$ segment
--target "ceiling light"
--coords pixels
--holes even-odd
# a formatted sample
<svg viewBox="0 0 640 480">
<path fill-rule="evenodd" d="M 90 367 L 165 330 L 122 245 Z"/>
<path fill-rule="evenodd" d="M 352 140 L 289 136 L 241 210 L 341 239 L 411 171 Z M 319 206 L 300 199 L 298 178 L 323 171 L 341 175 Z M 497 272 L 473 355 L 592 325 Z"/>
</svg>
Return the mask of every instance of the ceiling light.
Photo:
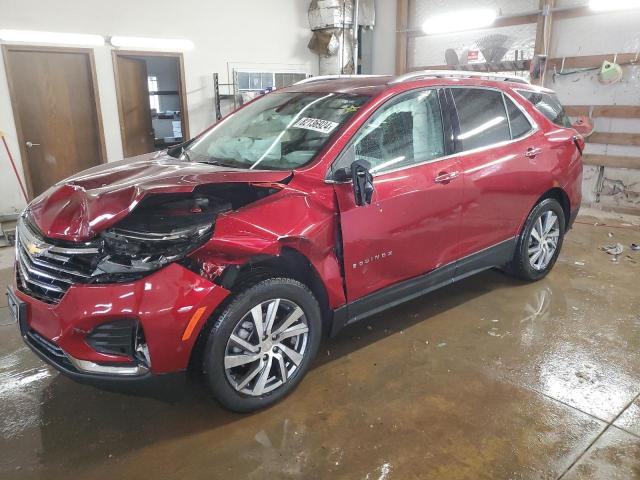
<svg viewBox="0 0 640 480">
<path fill-rule="evenodd" d="M 144 49 L 175 50 L 191 50 L 194 46 L 192 41 L 184 39 L 173 39 L 153 38 L 139 37 L 113 36 L 109 40 L 112 46 L 120 48 L 140 48 Z"/>
<path fill-rule="evenodd" d="M 589 5 L 591 9 L 600 11 L 613 10 L 620 10 L 638 8 L 640 7 L 640 2 L 637 0 L 590 0 Z"/>
<path fill-rule="evenodd" d="M 97 46 L 104 45 L 104 38 L 99 35 L 70 33 L 18 30 L 0 30 L 0 40 L 11 42 L 45 43 L 50 44 L 82 45 Z"/>
<path fill-rule="evenodd" d="M 492 25 L 497 17 L 496 12 L 490 9 L 473 9 L 462 11 L 453 11 L 432 16 L 425 21 L 423 25 L 424 32 L 428 34 L 438 34 L 476 29 Z"/>
</svg>

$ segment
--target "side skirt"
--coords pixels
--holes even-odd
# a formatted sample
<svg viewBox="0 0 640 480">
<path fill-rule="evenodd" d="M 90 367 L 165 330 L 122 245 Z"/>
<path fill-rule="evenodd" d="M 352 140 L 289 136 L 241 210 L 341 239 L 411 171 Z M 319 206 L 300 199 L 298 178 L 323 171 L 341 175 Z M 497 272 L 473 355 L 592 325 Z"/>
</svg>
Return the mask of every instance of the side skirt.
<svg viewBox="0 0 640 480">
<path fill-rule="evenodd" d="M 332 324 L 330 333 L 332 337 L 338 334 L 345 326 L 398 305 L 485 270 L 496 267 L 501 267 L 513 259 L 517 243 L 517 236 L 431 271 L 426 274 L 395 284 L 356 300 L 334 310 Z"/>
</svg>

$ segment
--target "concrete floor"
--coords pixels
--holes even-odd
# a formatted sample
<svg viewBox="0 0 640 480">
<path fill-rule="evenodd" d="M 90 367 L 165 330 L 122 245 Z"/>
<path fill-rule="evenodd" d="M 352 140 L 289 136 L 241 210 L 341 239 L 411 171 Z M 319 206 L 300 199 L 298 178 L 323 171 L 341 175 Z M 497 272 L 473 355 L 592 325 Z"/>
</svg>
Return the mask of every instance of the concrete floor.
<svg viewBox="0 0 640 480">
<path fill-rule="evenodd" d="M 640 227 L 618 220 L 598 220 L 608 225 L 593 226 L 597 219 L 583 215 L 566 240 L 562 256 L 550 276 L 536 284 L 524 284 L 491 271 L 408 303 L 350 328 L 337 339 L 325 342 L 315 367 L 292 395 L 268 410 L 251 415 L 228 414 L 215 404 L 198 378 L 176 379 L 155 389 L 115 393 L 75 383 L 47 368 L 23 345 L 5 307 L 0 312 L 0 478 L 183 479 L 241 478 L 468 479 L 615 479 L 640 478 L 640 253 L 630 253 L 629 244 L 640 243 Z M 599 249 L 600 245 L 619 240 L 627 249 L 617 264 Z M 0 270 L 2 285 L 8 281 L 12 271 Z"/>
</svg>

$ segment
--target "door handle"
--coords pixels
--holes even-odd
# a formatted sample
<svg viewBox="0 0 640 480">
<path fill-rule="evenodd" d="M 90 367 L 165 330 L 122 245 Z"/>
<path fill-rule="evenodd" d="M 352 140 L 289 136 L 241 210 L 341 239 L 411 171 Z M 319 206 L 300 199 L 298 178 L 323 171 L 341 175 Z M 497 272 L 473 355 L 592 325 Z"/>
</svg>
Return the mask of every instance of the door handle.
<svg viewBox="0 0 640 480">
<path fill-rule="evenodd" d="M 540 154 L 542 150 L 543 149 L 530 147 L 531 148 L 528 148 L 524 155 L 528 158 L 534 158 L 539 154 Z"/>
<path fill-rule="evenodd" d="M 39 146 L 41 145 L 37 143 L 33 143 L 30 141 L 28 141 L 25 143 L 28 148 L 31 148 L 35 146 Z"/>
<path fill-rule="evenodd" d="M 445 172 L 441 172 L 434 178 L 434 182 L 436 183 L 447 184 L 452 180 L 458 177 L 460 172 L 456 171 L 449 173 Z"/>
</svg>

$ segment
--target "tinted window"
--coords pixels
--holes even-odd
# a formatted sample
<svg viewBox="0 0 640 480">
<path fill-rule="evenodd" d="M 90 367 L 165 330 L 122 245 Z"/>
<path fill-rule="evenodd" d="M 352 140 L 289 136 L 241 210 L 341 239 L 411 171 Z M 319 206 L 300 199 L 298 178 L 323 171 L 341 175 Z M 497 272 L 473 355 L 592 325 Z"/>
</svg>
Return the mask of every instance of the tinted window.
<svg viewBox="0 0 640 480">
<path fill-rule="evenodd" d="M 444 155 L 443 128 L 437 90 L 424 90 L 405 94 L 391 100 L 376 111 L 358 132 L 353 143 L 357 159 L 369 161 L 373 174 L 436 159 Z M 333 166 L 333 170 L 350 167 L 343 163 L 347 161 L 341 159 Z"/>
<path fill-rule="evenodd" d="M 519 90 L 519 93 L 532 103 L 538 111 L 555 124 L 564 127 L 571 127 L 571 123 L 563 107 L 555 95 L 523 90 Z"/>
<path fill-rule="evenodd" d="M 507 117 L 501 92 L 487 89 L 473 89 L 451 88 L 457 112 L 460 126 L 460 131 L 457 137 L 457 150 L 462 151 L 487 146 L 511 139 Z"/>
<path fill-rule="evenodd" d="M 507 108 L 507 111 L 511 129 L 511 134 L 513 140 L 521 137 L 528 133 L 532 128 L 532 126 L 527 118 L 521 110 L 512 100 L 506 96 L 504 97 Z"/>
</svg>

